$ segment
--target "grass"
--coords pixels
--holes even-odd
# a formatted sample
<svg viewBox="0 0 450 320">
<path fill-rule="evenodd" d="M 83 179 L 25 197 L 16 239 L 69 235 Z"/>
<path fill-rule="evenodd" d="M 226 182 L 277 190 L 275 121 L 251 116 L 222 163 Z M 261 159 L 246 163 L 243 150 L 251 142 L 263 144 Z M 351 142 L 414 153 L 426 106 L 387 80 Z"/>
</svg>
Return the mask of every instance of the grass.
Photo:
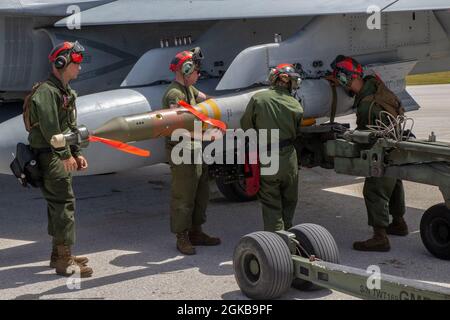
<svg viewBox="0 0 450 320">
<path fill-rule="evenodd" d="M 450 71 L 446 71 L 448 72 L 441 72 L 425 74 L 414 75 L 408 76 L 406 77 L 406 81 L 407 85 L 421 85 L 442 84 L 450 84 Z"/>
</svg>

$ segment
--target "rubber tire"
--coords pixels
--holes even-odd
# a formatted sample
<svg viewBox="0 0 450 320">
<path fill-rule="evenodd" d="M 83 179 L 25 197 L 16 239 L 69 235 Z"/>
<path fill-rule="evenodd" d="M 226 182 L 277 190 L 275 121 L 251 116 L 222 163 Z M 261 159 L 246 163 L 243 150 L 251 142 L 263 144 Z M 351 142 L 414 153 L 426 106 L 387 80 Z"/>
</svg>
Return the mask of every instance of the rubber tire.
<svg viewBox="0 0 450 320">
<path fill-rule="evenodd" d="M 246 202 L 253 201 L 257 199 L 256 195 L 252 196 L 248 196 L 245 191 L 242 187 L 239 182 L 237 182 L 225 184 L 221 178 L 217 178 L 216 180 L 216 184 L 219 190 L 224 196 L 227 200 L 234 202 Z"/>
<path fill-rule="evenodd" d="M 340 260 L 338 247 L 333 237 L 327 229 L 317 224 L 305 223 L 293 227 L 288 231 L 295 234 L 297 240 L 300 244 L 310 255 L 314 255 L 315 257 L 324 261 L 339 264 Z M 292 286 L 297 289 L 304 291 L 321 289 L 321 287 L 315 285 L 311 282 L 297 278 L 293 280 Z M 304 255 L 302 256 L 306 257 L 308 256 Z"/>
<path fill-rule="evenodd" d="M 293 279 L 294 269 L 292 258 L 289 248 L 279 235 L 270 232 L 262 231 L 253 233 L 243 236 L 234 251 L 233 258 L 233 263 L 235 278 L 240 289 L 247 297 L 260 300 L 273 299 L 277 298 L 284 294 L 290 287 Z M 249 278 L 249 273 L 245 268 L 250 264 L 246 261 L 251 258 L 258 262 L 260 273 L 253 279 Z"/>
<path fill-rule="evenodd" d="M 450 260 L 450 209 L 446 207 L 445 203 L 441 203 L 431 207 L 425 211 L 421 219 L 420 226 L 420 233 L 422 241 L 427 250 L 436 257 L 440 259 L 446 260 Z M 441 241 L 441 243 L 438 242 L 436 238 L 433 234 L 433 227 L 436 223 L 445 224 L 447 225 L 448 230 L 446 242 Z"/>
</svg>

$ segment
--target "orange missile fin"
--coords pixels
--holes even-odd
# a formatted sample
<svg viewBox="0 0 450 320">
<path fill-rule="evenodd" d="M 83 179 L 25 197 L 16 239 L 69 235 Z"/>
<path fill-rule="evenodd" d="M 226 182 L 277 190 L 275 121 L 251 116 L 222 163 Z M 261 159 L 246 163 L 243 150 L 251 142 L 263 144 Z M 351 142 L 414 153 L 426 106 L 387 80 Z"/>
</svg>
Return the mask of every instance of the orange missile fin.
<svg viewBox="0 0 450 320">
<path fill-rule="evenodd" d="M 150 155 L 150 151 L 129 145 L 120 141 L 103 138 L 91 135 L 89 138 L 90 143 L 91 142 L 98 142 L 102 143 L 119 150 L 120 151 L 132 154 L 143 157 L 149 157 Z"/>
<path fill-rule="evenodd" d="M 185 108 L 195 116 L 203 122 L 215 127 L 216 127 L 223 131 L 226 131 L 227 127 L 225 123 L 219 120 L 211 118 L 193 108 L 191 105 L 186 102 L 182 100 L 178 102 L 179 105 Z"/>
</svg>

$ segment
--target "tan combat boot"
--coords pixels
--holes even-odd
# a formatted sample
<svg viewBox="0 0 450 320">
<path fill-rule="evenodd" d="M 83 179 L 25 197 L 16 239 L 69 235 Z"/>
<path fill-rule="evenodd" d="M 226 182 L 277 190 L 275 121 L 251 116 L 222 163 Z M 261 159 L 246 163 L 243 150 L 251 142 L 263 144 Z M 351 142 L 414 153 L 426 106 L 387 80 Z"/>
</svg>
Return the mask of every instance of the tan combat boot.
<svg viewBox="0 0 450 320">
<path fill-rule="evenodd" d="M 53 246 L 51 254 L 50 264 L 50 268 L 56 268 L 56 263 L 58 256 L 57 246 Z M 72 259 L 79 265 L 86 266 L 89 261 L 90 260 L 86 257 L 80 256 L 72 256 Z"/>
<path fill-rule="evenodd" d="M 401 236 L 405 236 L 409 234 L 408 226 L 407 226 L 406 222 L 403 217 L 398 217 L 400 218 L 394 218 L 391 224 L 390 223 L 386 230 L 387 234 Z"/>
<path fill-rule="evenodd" d="M 176 234 L 177 240 L 176 245 L 178 250 L 182 253 L 186 255 L 194 255 L 196 252 L 189 239 L 188 232 L 189 231 L 184 231 Z"/>
<path fill-rule="evenodd" d="M 57 252 L 58 256 L 55 264 L 56 272 L 59 276 L 60 275 L 68 277 L 78 272 L 81 278 L 85 278 L 90 277 L 93 273 L 93 269 L 84 265 L 78 265 L 73 258 L 71 251 L 69 246 L 61 245 L 57 245 Z"/>
<path fill-rule="evenodd" d="M 353 243 L 353 249 L 360 251 L 374 251 L 385 252 L 390 250 L 390 245 L 385 228 L 374 227 L 374 233 L 373 237 L 365 241 L 359 241 Z"/>
<path fill-rule="evenodd" d="M 221 240 L 218 238 L 209 236 L 203 232 L 201 226 L 193 226 L 189 232 L 189 237 L 190 241 L 193 245 L 200 246 L 215 246 L 220 244 Z"/>
</svg>

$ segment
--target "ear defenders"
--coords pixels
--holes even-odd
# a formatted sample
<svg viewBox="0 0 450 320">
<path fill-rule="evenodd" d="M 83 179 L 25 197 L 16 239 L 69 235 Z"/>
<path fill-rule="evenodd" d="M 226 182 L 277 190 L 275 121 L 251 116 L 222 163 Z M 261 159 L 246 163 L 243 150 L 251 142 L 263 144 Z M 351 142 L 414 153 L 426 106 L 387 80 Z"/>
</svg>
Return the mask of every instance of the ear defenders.
<svg viewBox="0 0 450 320">
<path fill-rule="evenodd" d="M 68 63 L 67 58 L 64 56 L 59 56 L 55 59 L 54 63 L 54 67 L 55 65 L 56 69 L 62 69 L 66 67 Z"/>
<path fill-rule="evenodd" d="M 172 60 L 169 67 L 172 72 L 180 71 L 184 76 L 188 76 L 192 74 L 196 70 L 200 70 L 201 60 L 203 59 L 203 55 L 199 47 L 197 47 L 189 51 L 183 51 L 176 54 L 176 55 Z"/>
<path fill-rule="evenodd" d="M 343 87 L 346 87 L 351 85 L 352 78 L 351 75 L 349 75 L 341 71 L 337 71 L 335 77 L 338 81 Z"/>
<path fill-rule="evenodd" d="M 192 74 L 196 69 L 196 66 L 192 60 L 189 60 L 184 62 L 181 68 L 181 71 L 184 76 L 188 76 Z"/>
<path fill-rule="evenodd" d="M 83 61 L 83 56 L 84 48 L 76 41 L 75 43 L 65 42 L 55 47 L 49 56 L 49 60 L 54 64 L 55 68 L 60 69 L 64 68 L 71 62 L 79 64 Z"/>
</svg>

